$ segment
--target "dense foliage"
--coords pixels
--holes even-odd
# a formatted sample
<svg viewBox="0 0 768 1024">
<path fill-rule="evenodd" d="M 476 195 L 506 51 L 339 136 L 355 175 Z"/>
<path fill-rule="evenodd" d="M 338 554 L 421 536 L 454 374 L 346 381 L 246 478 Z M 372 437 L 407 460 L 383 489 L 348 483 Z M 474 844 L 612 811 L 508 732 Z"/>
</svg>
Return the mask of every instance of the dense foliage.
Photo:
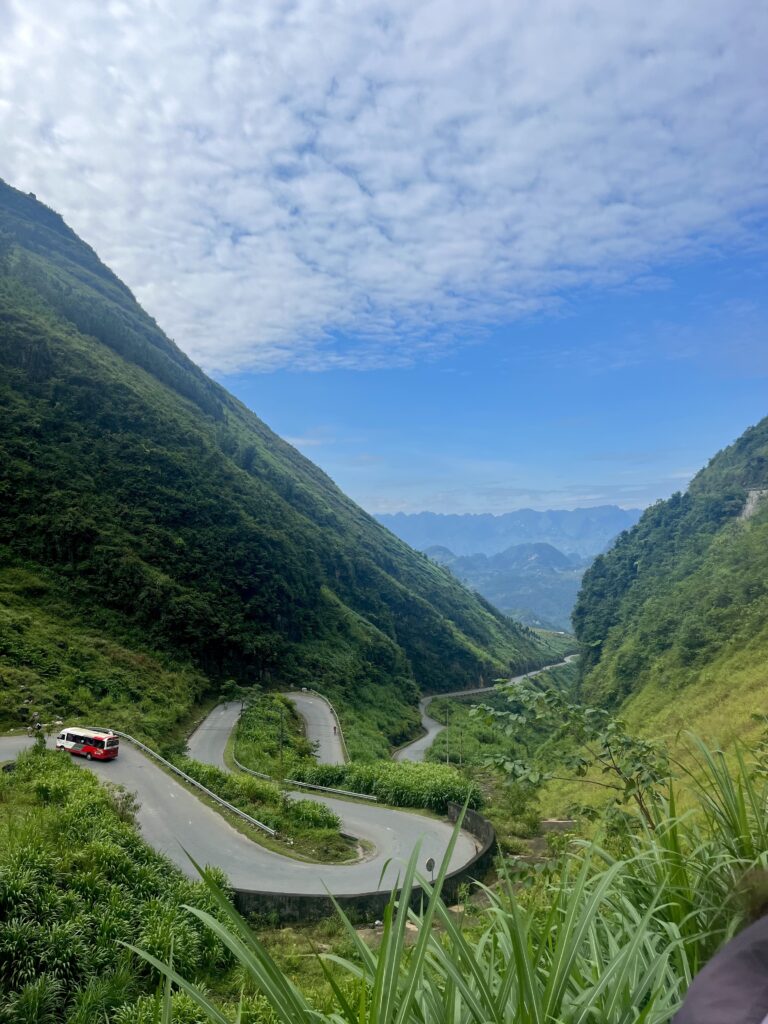
<svg viewBox="0 0 768 1024">
<path fill-rule="evenodd" d="M 548 660 L 543 642 L 464 589 L 423 556 L 412 552 L 343 495 L 325 475 L 192 364 L 141 309 L 126 288 L 50 209 L 0 182 L 0 572 L 21 568 L 65 593 L 73 621 L 137 654 L 168 655 L 182 675 L 199 670 L 214 680 L 311 682 L 380 717 L 375 727 L 396 741 L 413 729 L 416 688 L 450 689 Z M 22 703 L 18 672 L 34 698 L 42 701 L 57 660 L 44 670 L 25 661 L 23 622 L 18 636 L 0 637 L 0 656 L 12 671 L 13 698 Z M 80 682 L 96 706 L 105 693 L 119 692 L 141 717 L 144 701 L 122 691 L 141 684 L 141 674 L 93 679 L 86 671 Z M 47 611 L 46 596 L 33 587 L 15 596 L 33 634 Z"/>
<path fill-rule="evenodd" d="M 154 745 L 179 732 L 210 684 L 200 669 L 172 652 L 153 650 L 135 638 L 89 624 L 72 604 L 66 587 L 47 570 L 0 565 L 0 721 L 16 726 L 29 723 L 32 710 L 40 710 L 46 722 L 56 718 L 97 723 L 139 735 Z"/>
<path fill-rule="evenodd" d="M 493 555 L 477 554 L 457 556 L 444 547 L 429 547 L 425 553 L 433 560 L 449 569 L 454 576 L 479 593 L 506 614 L 531 627 L 568 631 L 572 629 L 570 620 L 584 571 L 590 560 L 575 556 L 567 556 L 550 545 L 541 543 L 529 543 L 514 546 Z"/>
<path fill-rule="evenodd" d="M 123 1005 L 129 1006 L 140 992 L 154 992 L 158 978 L 119 944 L 123 941 L 138 943 L 166 959 L 172 951 L 175 964 L 205 983 L 230 964 L 230 954 L 212 933 L 183 913 L 182 902 L 214 909 L 207 889 L 190 881 L 140 839 L 132 820 L 132 800 L 125 794 L 103 787 L 91 773 L 80 769 L 68 758 L 52 752 L 32 751 L 19 757 L 14 772 L 0 774 L 0 1016 L 2 1022 L 52 1020 L 83 1024 L 105 1019 Z"/>
<path fill-rule="evenodd" d="M 404 807 L 416 807 L 444 812 L 448 802 L 464 803 L 468 799 L 470 807 L 480 807 L 481 797 L 478 788 L 453 767 L 429 763 L 382 761 L 367 763 L 352 762 L 345 765 L 331 765 L 305 761 L 294 766 L 294 776 L 297 781 L 343 789 L 358 793 L 375 795 L 382 802 Z"/>
<path fill-rule="evenodd" d="M 303 723 L 293 703 L 282 694 L 267 694 L 250 695 L 238 720 L 234 733 L 234 754 L 237 760 L 254 770 L 279 779 L 291 774 L 295 763 L 314 757 L 313 745 L 305 738 Z"/>
<path fill-rule="evenodd" d="M 716 456 L 693 480 L 687 492 L 651 506 L 632 530 L 622 535 L 609 553 L 598 558 L 587 573 L 574 614 L 574 625 L 584 651 L 583 693 L 592 701 L 615 703 L 653 691 L 655 709 L 645 700 L 642 709 L 646 718 L 661 706 L 678 706 L 681 724 L 689 724 L 696 687 L 718 701 L 731 701 L 743 680 L 735 681 L 743 667 L 742 652 L 758 674 L 748 680 L 751 709 L 738 709 L 739 720 L 729 725 L 740 729 L 758 705 L 759 665 L 768 650 L 768 503 L 763 492 L 768 491 L 768 418 L 746 432 L 736 443 Z M 726 724 L 727 710 L 720 704 L 722 725 Z M 690 688 L 682 700 L 678 695 L 683 686 Z"/>
<path fill-rule="evenodd" d="M 428 903 L 419 914 L 407 909 L 416 876 L 417 850 L 405 873 L 403 898 L 391 897 L 378 946 L 371 949 L 348 921 L 342 919 L 353 948 L 350 956 L 324 956 L 336 997 L 332 1013 L 317 1007 L 301 985 L 287 976 L 249 927 L 221 901 L 220 910 L 230 918 L 223 934 L 206 913 L 191 909 L 191 917 L 209 925 L 237 957 L 255 989 L 264 993 L 277 1021 L 287 1024 L 425 1024 L 488 1024 L 540 1024 L 551 1020 L 563 1024 L 669 1024 L 691 980 L 722 943 L 746 922 L 747 908 L 745 881 L 764 868 L 768 847 L 766 824 L 768 786 L 762 757 L 753 765 L 742 755 L 732 779 L 721 755 L 701 746 L 699 775 L 650 786 L 651 823 L 636 819 L 606 845 L 579 843 L 535 871 L 503 877 L 499 886 L 486 892 L 487 908 L 458 917 L 439 899 L 443 868 Z M 182 972 L 163 966 L 151 955 L 147 958 L 199 1006 L 199 1020 L 227 1024 L 228 1019 Z M 405 941 L 409 922 L 418 936 L 410 949 Z M 676 814 L 683 790 L 689 813 Z"/>
<path fill-rule="evenodd" d="M 508 726 L 502 720 L 475 712 L 476 705 L 481 704 L 495 711 L 505 711 L 509 709 L 510 698 L 508 689 L 502 685 L 483 693 L 459 698 L 437 697 L 430 702 L 427 713 L 445 727 L 436 737 L 427 754 L 428 760 L 472 767 L 485 766 L 491 756 L 508 753 L 511 743 L 522 749 L 541 743 L 550 736 L 533 725 L 523 729 L 517 721 Z M 535 687 L 553 688 L 557 691 L 569 692 L 574 689 L 578 673 L 577 661 L 570 661 L 566 664 L 555 666 L 535 677 Z"/>
<path fill-rule="evenodd" d="M 284 792 L 276 783 L 243 774 L 235 774 L 184 756 L 175 756 L 172 761 L 188 775 L 233 805 L 278 832 L 276 843 L 289 845 L 290 851 L 318 861 L 350 860 L 354 854 L 348 842 L 339 833 L 340 821 L 337 815 L 322 803 L 306 799 L 297 799 Z"/>
</svg>

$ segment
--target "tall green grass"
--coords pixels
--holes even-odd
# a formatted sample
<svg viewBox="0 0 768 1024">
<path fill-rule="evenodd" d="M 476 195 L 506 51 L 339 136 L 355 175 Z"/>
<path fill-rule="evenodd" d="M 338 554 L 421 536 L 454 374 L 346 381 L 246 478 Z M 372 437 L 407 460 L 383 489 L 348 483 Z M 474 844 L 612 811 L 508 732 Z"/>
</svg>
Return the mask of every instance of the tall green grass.
<svg viewBox="0 0 768 1024">
<path fill-rule="evenodd" d="M 481 806 L 482 796 L 478 787 L 452 766 L 429 763 L 387 760 L 368 763 L 352 762 L 342 765 L 320 764 L 311 760 L 293 766 L 293 778 L 301 782 L 344 789 L 359 793 L 375 795 L 380 801 L 403 807 L 417 807 L 444 812 L 449 802 L 463 803 L 467 800 L 473 809 Z"/>
<path fill-rule="evenodd" d="M 467 921 L 447 907 L 440 894 L 450 850 L 434 886 L 417 875 L 418 851 L 403 869 L 401 889 L 389 898 L 378 948 L 370 948 L 343 913 L 338 910 L 352 953 L 346 957 L 330 953 L 319 957 L 337 1003 L 331 1012 L 315 1009 L 299 987 L 284 974 L 258 938 L 209 878 L 218 915 L 189 906 L 188 910 L 239 961 L 244 978 L 269 1006 L 272 1017 L 254 1016 L 243 1002 L 241 1022 L 269 1019 L 284 1024 L 578 1024 L 667 1024 L 675 1013 L 694 974 L 745 921 L 743 881 L 768 861 L 768 790 L 759 769 L 742 751 L 730 775 L 721 755 L 698 743 L 699 764 L 680 781 L 660 788 L 653 803 L 654 823 L 628 818 L 625 831 L 599 842 L 576 841 L 568 851 L 537 872 L 503 875 L 496 886 L 485 889 L 486 907 Z M 135 949 L 197 1006 L 201 1020 L 229 1024 L 239 1011 L 218 1003 L 167 962 Z M 417 885 L 424 893 L 420 912 L 409 909 Z M 417 938 L 410 948 L 406 942 L 407 924 L 415 926 Z M 173 1020 L 171 988 L 166 997 L 167 1020 Z"/>
</svg>

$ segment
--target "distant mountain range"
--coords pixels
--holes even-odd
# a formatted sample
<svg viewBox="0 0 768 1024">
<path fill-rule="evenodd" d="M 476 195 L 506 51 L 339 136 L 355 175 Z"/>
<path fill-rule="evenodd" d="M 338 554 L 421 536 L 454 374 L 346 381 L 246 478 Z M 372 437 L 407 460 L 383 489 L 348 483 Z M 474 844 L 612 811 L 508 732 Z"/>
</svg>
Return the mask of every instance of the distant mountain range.
<svg viewBox="0 0 768 1024">
<path fill-rule="evenodd" d="M 449 569 L 456 577 L 481 594 L 499 609 L 529 626 L 571 631 L 570 617 L 584 572 L 591 560 L 565 554 L 548 543 L 524 543 L 490 556 L 480 553 L 458 556 L 444 546 L 433 546 L 426 549 L 428 557 Z"/>
<path fill-rule="evenodd" d="M 634 526 L 642 514 L 640 509 L 623 509 L 613 504 L 586 509 L 538 511 L 523 509 L 503 514 L 444 514 L 432 512 L 384 514 L 376 516 L 378 521 L 413 547 L 422 551 L 435 546 L 444 546 L 456 555 L 494 555 L 521 544 L 547 544 L 568 555 L 591 558 L 604 551 L 618 534 Z"/>
</svg>

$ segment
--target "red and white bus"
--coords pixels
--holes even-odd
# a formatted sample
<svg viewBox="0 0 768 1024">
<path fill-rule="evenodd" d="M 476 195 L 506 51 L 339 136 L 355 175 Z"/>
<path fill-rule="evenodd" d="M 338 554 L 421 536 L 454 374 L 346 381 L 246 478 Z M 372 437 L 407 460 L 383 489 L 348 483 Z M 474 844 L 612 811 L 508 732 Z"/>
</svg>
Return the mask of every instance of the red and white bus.
<svg viewBox="0 0 768 1024">
<path fill-rule="evenodd" d="M 81 727 L 69 727 L 62 730 L 56 739 L 55 746 L 57 750 L 68 750 L 71 754 L 85 757 L 86 759 L 109 760 L 116 758 L 119 752 L 119 738 L 108 729 L 89 729 Z"/>
</svg>

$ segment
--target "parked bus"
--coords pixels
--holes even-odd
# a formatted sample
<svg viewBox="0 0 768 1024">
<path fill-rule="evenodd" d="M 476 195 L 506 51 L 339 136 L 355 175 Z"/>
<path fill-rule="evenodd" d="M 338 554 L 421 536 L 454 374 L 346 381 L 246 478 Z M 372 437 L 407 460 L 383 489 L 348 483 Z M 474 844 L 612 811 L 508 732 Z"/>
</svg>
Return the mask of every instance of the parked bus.
<svg viewBox="0 0 768 1024">
<path fill-rule="evenodd" d="M 116 758 L 119 752 L 119 738 L 108 729 L 89 729 L 81 727 L 68 727 L 61 731 L 56 740 L 55 746 L 57 750 L 66 750 L 75 755 L 82 756 L 87 759 L 110 760 Z"/>
</svg>

